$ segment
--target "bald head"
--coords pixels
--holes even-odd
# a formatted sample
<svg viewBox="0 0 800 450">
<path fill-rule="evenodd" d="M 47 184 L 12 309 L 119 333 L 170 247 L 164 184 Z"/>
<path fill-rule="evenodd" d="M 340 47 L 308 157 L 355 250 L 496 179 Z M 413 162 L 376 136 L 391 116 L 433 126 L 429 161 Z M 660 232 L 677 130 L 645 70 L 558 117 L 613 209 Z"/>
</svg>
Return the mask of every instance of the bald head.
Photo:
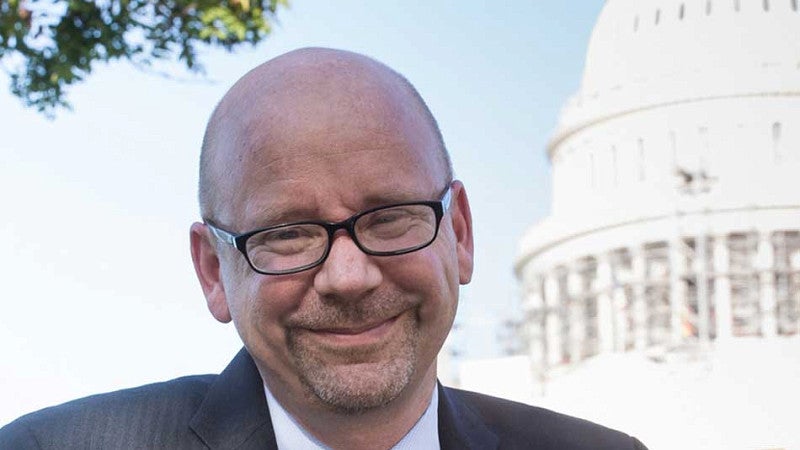
<svg viewBox="0 0 800 450">
<path fill-rule="evenodd" d="M 451 162 L 435 119 L 417 91 L 404 77 L 383 64 L 359 54 L 333 49 L 309 48 L 289 52 L 260 65 L 241 78 L 222 99 L 211 116 L 204 137 L 200 162 L 199 198 L 202 216 L 207 219 L 219 219 L 220 206 L 243 194 L 239 192 L 238 175 L 252 168 L 254 155 L 285 150 L 294 143 L 279 140 L 275 136 L 304 136 L 344 127 L 374 127 L 389 139 L 396 122 L 419 121 L 418 133 L 428 134 L 433 145 L 420 151 L 435 154 L 435 172 L 444 180 L 452 180 Z M 330 152 L 345 151 L 332 142 Z"/>
</svg>

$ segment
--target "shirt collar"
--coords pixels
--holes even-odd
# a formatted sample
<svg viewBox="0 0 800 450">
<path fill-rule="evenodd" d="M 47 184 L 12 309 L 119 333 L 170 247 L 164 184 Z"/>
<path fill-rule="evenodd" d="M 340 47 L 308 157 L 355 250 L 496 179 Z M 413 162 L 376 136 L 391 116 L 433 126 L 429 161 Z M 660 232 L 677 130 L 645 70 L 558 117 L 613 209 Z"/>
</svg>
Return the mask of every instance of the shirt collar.
<svg viewBox="0 0 800 450">
<path fill-rule="evenodd" d="M 264 389 L 278 447 L 280 450 L 289 449 L 328 450 L 330 449 L 319 441 L 299 424 L 282 406 L 273 396 L 265 383 Z M 404 437 L 397 444 L 393 446 L 391 450 L 439 450 L 438 421 L 438 389 L 434 387 L 428 407 L 420 418 Z"/>
</svg>

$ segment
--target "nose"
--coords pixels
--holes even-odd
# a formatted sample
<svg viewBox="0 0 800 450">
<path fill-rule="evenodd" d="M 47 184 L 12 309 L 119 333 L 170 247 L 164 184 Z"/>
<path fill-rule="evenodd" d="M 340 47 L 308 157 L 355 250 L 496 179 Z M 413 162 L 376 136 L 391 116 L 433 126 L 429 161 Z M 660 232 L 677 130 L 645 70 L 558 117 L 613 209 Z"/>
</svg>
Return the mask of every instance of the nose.
<svg viewBox="0 0 800 450">
<path fill-rule="evenodd" d="M 316 273 L 314 279 L 314 288 L 322 296 L 346 301 L 359 300 L 381 284 L 382 280 L 382 273 L 379 267 L 374 263 L 373 257 L 362 252 L 347 234 L 340 231 L 333 238 L 329 255 Z"/>
</svg>

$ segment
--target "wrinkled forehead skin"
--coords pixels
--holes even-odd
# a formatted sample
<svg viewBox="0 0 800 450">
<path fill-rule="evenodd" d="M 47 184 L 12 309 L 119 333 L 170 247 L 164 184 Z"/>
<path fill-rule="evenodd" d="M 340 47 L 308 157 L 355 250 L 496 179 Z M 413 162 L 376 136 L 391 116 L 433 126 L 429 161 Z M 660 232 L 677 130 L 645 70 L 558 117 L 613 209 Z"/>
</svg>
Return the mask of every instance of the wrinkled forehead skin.
<svg viewBox="0 0 800 450">
<path fill-rule="evenodd" d="M 282 55 L 255 68 L 239 80 L 223 98 L 209 121 L 204 150 L 208 152 L 208 179 L 211 183 L 212 215 L 223 223 L 237 221 L 237 205 L 241 204 L 254 186 L 247 180 L 261 180 L 280 172 L 280 164 L 287 156 L 301 162 L 305 157 L 309 164 L 353 150 L 348 147 L 347 132 L 369 130 L 375 138 L 374 146 L 402 148 L 409 153 L 403 160 L 408 165 L 398 169 L 403 175 L 434 179 L 440 185 L 450 177 L 448 160 L 435 121 L 422 101 L 407 81 L 387 67 L 365 56 L 339 50 L 323 49 L 302 49 Z M 326 148 L 306 146 L 306 142 L 315 142 L 326 141 Z"/>
</svg>

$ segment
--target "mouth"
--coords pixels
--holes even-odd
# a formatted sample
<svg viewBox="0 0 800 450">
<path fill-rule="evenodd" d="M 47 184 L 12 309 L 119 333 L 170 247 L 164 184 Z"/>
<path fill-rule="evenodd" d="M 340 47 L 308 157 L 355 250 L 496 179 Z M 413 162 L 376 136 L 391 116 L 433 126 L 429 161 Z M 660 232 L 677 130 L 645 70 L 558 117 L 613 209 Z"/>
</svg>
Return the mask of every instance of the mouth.
<svg viewBox="0 0 800 450">
<path fill-rule="evenodd" d="M 373 344 L 383 340 L 391 331 L 400 316 L 398 315 L 382 321 L 366 324 L 361 324 L 350 326 L 342 326 L 324 327 L 309 329 L 307 331 L 333 345 L 350 346 L 359 346 Z"/>
</svg>

